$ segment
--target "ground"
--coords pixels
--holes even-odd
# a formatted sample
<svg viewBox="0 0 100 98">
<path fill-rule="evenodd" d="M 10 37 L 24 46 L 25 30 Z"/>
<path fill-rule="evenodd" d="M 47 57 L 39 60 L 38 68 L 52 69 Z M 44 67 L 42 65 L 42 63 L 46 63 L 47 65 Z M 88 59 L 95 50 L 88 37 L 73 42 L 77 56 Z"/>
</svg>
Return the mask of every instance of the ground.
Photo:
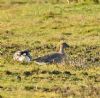
<svg viewBox="0 0 100 98">
<path fill-rule="evenodd" d="M 70 4 L 70 5 L 62 3 L 54 4 L 56 3 L 37 3 L 31 2 L 31 0 L 23 2 L 19 0 L 21 2 L 16 2 L 13 0 L 8 2 L 5 0 L 1 0 L 0 3 L 0 98 L 57 98 L 100 98 L 100 41 L 100 5 L 94 4 Z M 63 40 L 69 44 L 69 48 L 65 50 L 67 57 L 67 63 L 63 65 L 64 64 L 58 65 L 46 65 L 42 66 L 34 64 L 34 62 L 28 63 L 30 64 L 25 63 L 21 63 L 13 61 L 12 57 L 15 51 L 22 49 L 30 49 L 32 54 L 33 58 L 50 53 L 54 51 L 58 51 L 59 43 Z"/>
</svg>

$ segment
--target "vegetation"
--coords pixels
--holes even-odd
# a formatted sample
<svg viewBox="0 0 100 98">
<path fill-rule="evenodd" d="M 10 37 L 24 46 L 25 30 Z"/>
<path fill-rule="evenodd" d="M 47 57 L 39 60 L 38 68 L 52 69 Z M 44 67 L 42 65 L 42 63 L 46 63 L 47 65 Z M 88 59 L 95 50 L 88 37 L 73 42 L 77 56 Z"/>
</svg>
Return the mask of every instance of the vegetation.
<svg viewBox="0 0 100 98">
<path fill-rule="evenodd" d="M 100 40 L 100 4 L 94 4 L 92 1 L 86 0 L 86 2 L 73 3 L 69 4 L 63 0 L 0 0 L 0 98 L 82 98 L 80 97 L 87 98 L 100 98 Z M 37 65 L 32 62 L 28 64 L 24 63 L 20 63 L 13 61 L 12 57 L 14 52 L 20 49 L 27 49 L 27 48 L 31 50 L 31 54 L 33 58 L 58 50 L 59 44 L 62 40 L 66 41 L 70 46 L 66 51 L 67 57 L 68 57 L 65 65 L 47 65 L 41 66 Z"/>
</svg>

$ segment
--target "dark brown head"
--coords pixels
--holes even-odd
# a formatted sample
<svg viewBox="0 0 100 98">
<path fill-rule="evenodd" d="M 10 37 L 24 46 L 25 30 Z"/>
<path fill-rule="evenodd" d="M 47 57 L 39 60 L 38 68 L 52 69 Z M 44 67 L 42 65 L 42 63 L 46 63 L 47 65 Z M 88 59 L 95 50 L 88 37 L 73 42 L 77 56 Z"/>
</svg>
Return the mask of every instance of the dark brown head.
<svg viewBox="0 0 100 98">
<path fill-rule="evenodd" d="M 68 48 L 70 46 L 64 42 L 61 44 L 62 48 Z"/>
<path fill-rule="evenodd" d="M 59 53 L 64 54 L 64 49 L 69 47 L 69 45 L 64 42 L 62 44 L 61 42 Z"/>
</svg>

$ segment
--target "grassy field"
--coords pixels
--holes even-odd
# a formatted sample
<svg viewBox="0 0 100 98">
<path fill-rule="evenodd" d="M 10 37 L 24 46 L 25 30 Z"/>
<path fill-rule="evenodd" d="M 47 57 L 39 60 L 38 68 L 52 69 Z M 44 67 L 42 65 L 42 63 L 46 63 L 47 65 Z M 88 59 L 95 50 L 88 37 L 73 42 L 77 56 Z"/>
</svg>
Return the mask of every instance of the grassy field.
<svg viewBox="0 0 100 98">
<path fill-rule="evenodd" d="M 33 0 L 0 0 L 0 98 L 100 98 L 100 5 L 92 4 L 70 4 L 70 5 L 63 3 L 38 3 L 30 2 Z M 66 49 L 66 53 L 68 56 L 67 64 L 63 65 L 47 65 L 41 66 L 37 65 L 32 62 L 28 64 L 24 63 L 20 63 L 13 61 L 12 57 L 14 52 L 20 49 L 30 49 L 32 54 L 33 58 L 49 53 L 53 51 L 57 51 L 59 47 L 59 43 L 63 40 L 66 41 L 70 46 L 70 48 Z"/>
</svg>

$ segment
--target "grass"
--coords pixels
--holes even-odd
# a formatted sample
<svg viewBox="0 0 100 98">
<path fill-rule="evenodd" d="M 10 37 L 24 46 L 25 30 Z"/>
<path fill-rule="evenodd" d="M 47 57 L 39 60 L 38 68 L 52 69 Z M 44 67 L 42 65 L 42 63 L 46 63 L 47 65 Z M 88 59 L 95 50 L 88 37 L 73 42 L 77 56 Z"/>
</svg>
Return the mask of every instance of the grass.
<svg viewBox="0 0 100 98">
<path fill-rule="evenodd" d="M 20 2 L 12 0 L 7 1 L 5 0 L 1 0 L 0 3 L 0 97 L 7 98 L 82 98 L 80 97 L 87 98 L 99 98 L 100 96 L 100 58 L 100 17 L 100 6 L 93 4 L 73 4 L 69 5 L 62 3 L 55 4 L 49 3 L 34 3 L 30 1 L 32 0 Z M 12 58 L 14 52 L 19 49 L 24 49 L 29 48 L 31 51 L 32 58 L 42 55 L 58 50 L 59 44 L 61 40 L 65 40 L 71 47 L 65 51 L 69 56 L 68 60 L 70 63 L 63 65 L 47 65 L 41 66 L 37 65 L 32 62 L 29 64 L 23 64 L 13 61 Z M 19 80 L 18 76 L 21 78 Z"/>
</svg>

